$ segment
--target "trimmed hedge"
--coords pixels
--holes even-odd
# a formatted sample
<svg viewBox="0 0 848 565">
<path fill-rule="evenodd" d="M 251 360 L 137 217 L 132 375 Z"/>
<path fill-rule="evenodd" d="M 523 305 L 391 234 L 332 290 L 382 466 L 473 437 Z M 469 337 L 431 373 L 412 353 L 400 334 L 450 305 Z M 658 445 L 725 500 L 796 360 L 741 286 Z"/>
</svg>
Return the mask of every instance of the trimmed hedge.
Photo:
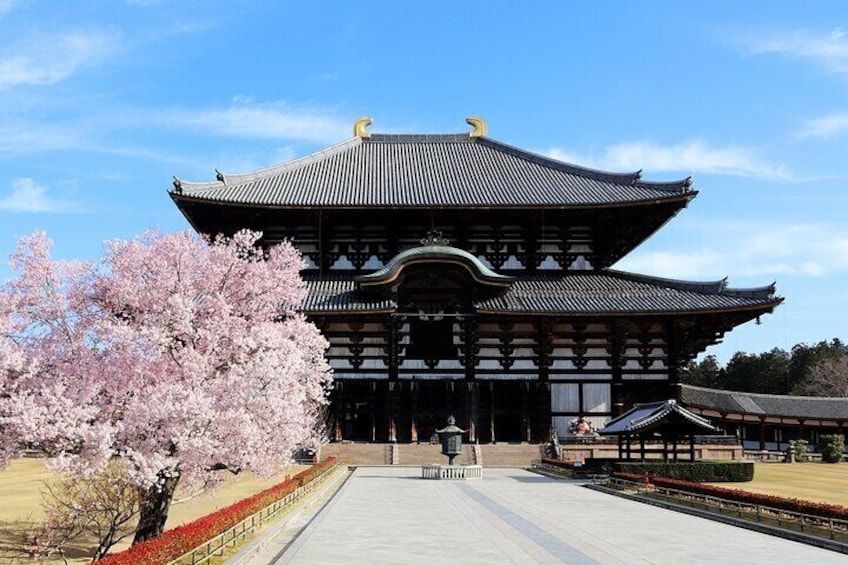
<svg viewBox="0 0 848 565">
<path fill-rule="evenodd" d="M 837 463 L 843 460 L 845 447 L 845 436 L 842 434 L 832 434 L 828 435 L 822 435 L 816 449 L 822 454 L 822 461 L 826 463 Z"/>
<path fill-rule="evenodd" d="M 698 483 L 705 482 L 743 482 L 752 481 L 754 474 L 754 463 L 741 461 L 709 461 L 679 462 L 650 461 L 646 462 L 619 462 L 615 464 L 615 471 L 635 475 L 647 475 L 672 478 Z"/>
<path fill-rule="evenodd" d="M 138 544 L 122 552 L 112 555 L 108 555 L 97 563 L 105 565 L 160 565 L 176 559 L 198 547 L 252 515 L 286 496 L 301 486 L 309 482 L 336 463 L 335 458 L 331 457 L 323 462 L 301 472 L 285 481 L 240 501 L 191 522 L 166 531 L 157 537 Z"/>
<path fill-rule="evenodd" d="M 638 475 L 630 473 L 617 473 L 613 477 L 632 481 L 649 483 L 658 486 L 740 502 L 813 515 L 820 517 L 848 520 L 848 508 L 842 506 L 770 495 L 763 494 L 699 483 L 661 477 L 654 477 L 650 478 L 646 475 Z"/>
</svg>

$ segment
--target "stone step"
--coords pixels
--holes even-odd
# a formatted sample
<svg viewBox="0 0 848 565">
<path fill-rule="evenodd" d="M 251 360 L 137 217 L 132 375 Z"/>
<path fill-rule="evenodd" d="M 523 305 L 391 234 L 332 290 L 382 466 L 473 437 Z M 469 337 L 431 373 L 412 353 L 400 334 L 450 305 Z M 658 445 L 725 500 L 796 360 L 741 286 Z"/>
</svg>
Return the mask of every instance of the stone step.
<svg viewBox="0 0 848 565">
<path fill-rule="evenodd" d="M 485 444 L 480 446 L 482 464 L 486 467 L 529 467 L 541 460 L 541 452 L 539 444 Z"/>
<path fill-rule="evenodd" d="M 395 464 L 406 465 L 420 465 L 430 463 L 446 464 L 448 460 L 446 456 L 441 454 L 441 448 L 439 445 L 427 444 L 398 444 L 398 460 Z M 473 447 L 468 445 L 464 445 L 462 455 L 458 456 L 455 461 L 458 464 L 471 464 L 473 460 L 471 451 Z"/>
<path fill-rule="evenodd" d="M 339 442 L 322 445 L 320 451 L 320 458 L 323 460 L 331 456 L 335 456 L 340 462 L 350 465 L 382 465 L 389 464 L 390 452 L 390 448 L 389 444 L 365 443 L 343 443 Z"/>
<path fill-rule="evenodd" d="M 448 458 L 440 453 L 441 446 L 427 443 L 417 444 L 340 443 L 331 443 L 322 446 L 320 453 L 321 461 L 332 455 L 344 463 L 351 465 L 420 465 L 430 463 L 446 463 Z M 456 458 L 456 464 L 480 464 L 493 467 L 528 467 L 540 461 L 542 454 L 539 444 L 487 444 L 479 445 L 480 461 L 476 460 L 473 452 L 475 446 L 465 444 L 461 455 Z M 392 448 L 395 456 L 393 461 Z"/>
</svg>

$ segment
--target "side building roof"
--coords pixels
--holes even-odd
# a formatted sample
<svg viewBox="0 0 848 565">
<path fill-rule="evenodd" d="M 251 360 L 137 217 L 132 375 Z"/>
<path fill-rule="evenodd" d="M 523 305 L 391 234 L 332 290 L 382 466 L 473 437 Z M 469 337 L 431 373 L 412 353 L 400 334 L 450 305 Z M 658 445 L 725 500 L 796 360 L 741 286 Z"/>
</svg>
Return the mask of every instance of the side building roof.
<svg viewBox="0 0 848 565">
<path fill-rule="evenodd" d="M 680 202 L 681 208 L 698 193 L 690 189 L 690 179 L 668 182 L 644 182 L 639 172 L 619 174 L 598 171 L 569 164 L 483 137 L 464 134 L 434 134 L 402 135 L 374 134 L 367 137 L 355 137 L 312 155 L 270 168 L 245 174 L 218 173 L 216 182 L 175 181 L 171 196 L 176 201 L 192 201 L 253 206 L 257 207 L 343 209 L 383 207 L 401 208 L 575 208 Z"/>
<path fill-rule="evenodd" d="M 683 408 L 673 399 L 649 403 L 635 404 L 631 409 L 608 422 L 605 427 L 597 432 L 601 435 L 627 435 L 645 432 L 663 427 L 694 433 L 716 432 L 717 430 L 708 420 Z"/>
<path fill-rule="evenodd" d="M 725 414 L 750 415 L 761 417 L 784 417 L 805 420 L 848 420 L 848 398 L 837 398 L 762 394 L 714 389 L 680 384 L 681 402 L 688 407 L 710 410 Z"/>
</svg>

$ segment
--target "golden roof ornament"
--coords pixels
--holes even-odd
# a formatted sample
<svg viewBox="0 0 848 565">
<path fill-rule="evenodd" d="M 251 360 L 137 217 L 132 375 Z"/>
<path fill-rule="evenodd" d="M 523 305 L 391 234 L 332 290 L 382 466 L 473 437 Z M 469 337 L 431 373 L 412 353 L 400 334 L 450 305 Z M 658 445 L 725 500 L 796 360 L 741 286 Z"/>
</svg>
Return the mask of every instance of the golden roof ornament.
<svg viewBox="0 0 848 565">
<path fill-rule="evenodd" d="M 366 128 L 370 126 L 373 122 L 372 118 L 366 117 L 362 117 L 355 121 L 354 128 L 354 136 L 362 138 L 370 138 L 371 134 Z"/>
<path fill-rule="evenodd" d="M 476 116 L 469 116 L 465 121 L 474 128 L 469 134 L 471 138 L 478 137 L 482 137 L 487 135 L 487 126 L 486 122 L 482 117 Z"/>
</svg>

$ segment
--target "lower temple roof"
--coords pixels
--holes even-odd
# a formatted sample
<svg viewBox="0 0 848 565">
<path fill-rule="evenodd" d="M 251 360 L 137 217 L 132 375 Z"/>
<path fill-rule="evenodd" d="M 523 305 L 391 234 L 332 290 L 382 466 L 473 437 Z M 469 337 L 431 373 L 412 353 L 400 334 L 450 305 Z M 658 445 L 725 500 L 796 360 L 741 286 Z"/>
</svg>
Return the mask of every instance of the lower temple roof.
<svg viewBox="0 0 848 565">
<path fill-rule="evenodd" d="M 473 306 L 478 313 L 575 315 L 668 314 L 744 311 L 768 312 L 784 300 L 774 295 L 774 286 L 751 289 L 734 289 L 726 287 L 724 281 L 713 283 L 699 283 L 658 278 L 611 270 L 518 276 L 511 286 L 498 296 L 478 300 Z M 389 299 L 361 293 L 353 277 L 338 275 L 319 277 L 308 273 L 304 275 L 308 291 L 300 310 L 308 314 L 322 314 L 368 312 L 395 312 L 398 304 Z"/>
</svg>

